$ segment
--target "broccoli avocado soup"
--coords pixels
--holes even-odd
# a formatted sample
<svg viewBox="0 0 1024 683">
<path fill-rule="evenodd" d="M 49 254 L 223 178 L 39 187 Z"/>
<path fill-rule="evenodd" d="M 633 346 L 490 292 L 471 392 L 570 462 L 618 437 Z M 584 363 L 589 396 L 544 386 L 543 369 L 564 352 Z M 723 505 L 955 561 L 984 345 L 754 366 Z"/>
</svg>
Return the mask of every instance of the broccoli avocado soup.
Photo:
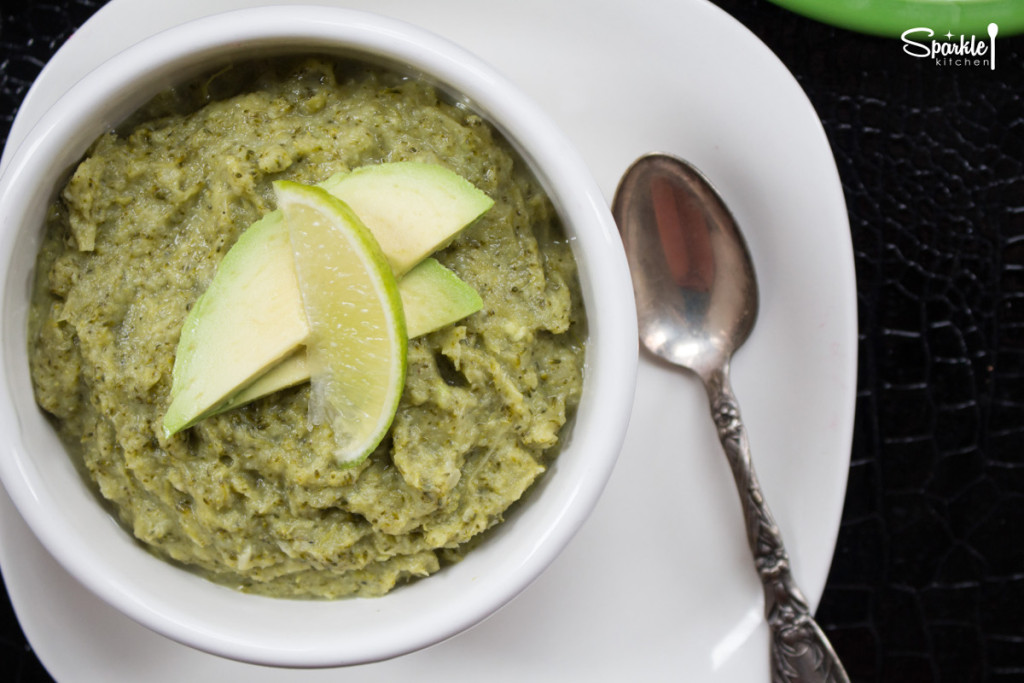
<svg viewBox="0 0 1024 683">
<path fill-rule="evenodd" d="M 36 397 L 99 493 L 130 533 L 157 555 L 240 590 L 274 596 L 327 598 L 381 595 L 405 580 L 426 576 L 459 559 L 506 514 L 551 464 L 581 394 L 586 329 L 574 259 L 550 200 L 506 141 L 479 116 L 422 81 L 359 63 L 312 57 L 235 65 L 163 94 L 124 124 L 95 141 L 50 209 L 38 259 L 28 353 Z M 439 164 L 459 174 L 494 200 L 492 208 L 433 257 L 480 293 L 482 308 L 466 318 L 409 341 L 405 387 L 389 433 L 369 458 L 353 468 L 335 462 L 330 428 L 308 424 L 309 385 L 293 386 L 212 416 L 168 437 L 163 428 L 178 340 L 189 311 L 210 284 L 221 260 L 246 228 L 275 208 L 272 182 L 282 179 L 315 185 L 338 173 L 394 160 Z"/>
</svg>

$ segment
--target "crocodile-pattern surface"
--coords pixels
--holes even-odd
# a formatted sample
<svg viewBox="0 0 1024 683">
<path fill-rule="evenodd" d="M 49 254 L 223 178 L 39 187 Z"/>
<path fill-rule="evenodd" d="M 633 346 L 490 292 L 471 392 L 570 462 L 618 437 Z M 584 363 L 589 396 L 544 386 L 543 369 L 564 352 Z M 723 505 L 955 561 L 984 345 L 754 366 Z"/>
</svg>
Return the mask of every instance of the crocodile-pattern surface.
<svg viewBox="0 0 1024 683">
<path fill-rule="evenodd" d="M 848 204 L 858 279 L 860 331 L 860 368 L 856 423 L 847 499 L 834 564 L 817 615 L 855 682 L 1024 682 L 1024 204 L 1024 38 L 999 38 L 996 68 L 946 66 L 905 54 L 898 39 L 870 37 L 816 23 L 760 0 L 714 0 L 762 39 L 794 73 L 821 117 L 836 157 Z M 3 3 L 0 18 L 0 140 L 4 139 L 18 104 L 44 63 L 72 32 L 104 3 L 99 0 L 21 0 Z M 4 594 L 0 607 L 0 679 L 16 683 L 50 680 L 26 643 Z"/>
<path fill-rule="evenodd" d="M 794 73 L 821 117 L 836 158 L 848 204 L 858 280 L 860 338 L 857 416 L 847 499 L 831 575 L 817 615 L 855 681 L 920 682 L 1024 682 L 1024 372 L 1024 36 L 998 41 L 996 68 L 947 66 L 903 53 L 901 40 L 870 37 L 823 26 L 762 2 L 719 0 L 718 4 L 755 32 Z"/>
</svg>

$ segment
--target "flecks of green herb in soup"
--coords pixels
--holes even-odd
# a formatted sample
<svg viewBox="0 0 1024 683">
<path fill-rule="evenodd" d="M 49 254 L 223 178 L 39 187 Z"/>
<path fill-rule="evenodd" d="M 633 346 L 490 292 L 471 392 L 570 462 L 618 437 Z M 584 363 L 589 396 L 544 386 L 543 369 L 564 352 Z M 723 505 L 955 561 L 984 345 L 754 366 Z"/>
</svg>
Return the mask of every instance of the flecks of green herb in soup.
<svg viewBox="0 0 1024 683">
<path fill-rule="evenodd" d="M 407 578 L 425 576 L 462 557 L 545 470 L 579 398 L 583 361 L 584 322 L 572 256 L 548 199 L 509 148 L 479 117 L 417 80 L 349 64 L 311 59 L 229 67 L 156 99 L 146 112 L 95 142 L 52 208 L 40 254 L 30 342 L 31 368 L 38 401 L 53 416 L 62 436 L 126 526 L 154 552 L 242 590 L 280 596 L 380 595 Z M 242 230 L 272 207 L 271 181 L 283 177 L 311 184 L 358 165 L 406 159 L 443 164 L 470 180 L 497 201 L 492 210 L 437 257 L 481 293 L 485 309 L 458 324 L 410 342 L 408 381 L 391 433 L 374 455 L 355 470 L 334 465 L 327 428 L 307 429 L 307 388 L 291 389 L 203 422 L 168 440 L 161 435 L 175 348 L 183 319 Z"/>
</svg>

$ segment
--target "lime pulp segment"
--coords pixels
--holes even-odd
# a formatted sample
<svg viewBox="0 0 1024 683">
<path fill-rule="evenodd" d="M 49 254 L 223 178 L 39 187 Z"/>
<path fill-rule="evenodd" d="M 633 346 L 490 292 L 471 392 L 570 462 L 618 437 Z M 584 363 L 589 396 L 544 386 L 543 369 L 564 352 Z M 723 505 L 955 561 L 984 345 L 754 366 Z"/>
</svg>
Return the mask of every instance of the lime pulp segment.
<svg viewBox="0 0 1024 683">
<path fill-rule="evenodd" d="M 372 234 L 346 204 L 320 188 L 280 180 L 274 187 L 289 230 L 299 287 L 310 328 L 307 350 L 311 376 L 310 423 L 329 425 L 334 433 L 338 462 L 353 465 L 365 459 L 383 439 L 392 422 L 403 389 L 406 370 L 407 337 L 403 310 L 395 276 Z"/>
</svg>

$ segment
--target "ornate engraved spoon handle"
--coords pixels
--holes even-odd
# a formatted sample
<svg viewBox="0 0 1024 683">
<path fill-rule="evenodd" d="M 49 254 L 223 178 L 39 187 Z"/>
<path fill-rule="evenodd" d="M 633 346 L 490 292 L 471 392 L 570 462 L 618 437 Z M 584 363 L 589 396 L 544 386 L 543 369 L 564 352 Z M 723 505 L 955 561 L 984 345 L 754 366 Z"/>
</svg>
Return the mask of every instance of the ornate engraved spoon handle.
<svg viewBox="0 0 1024 683">
<path fill-rule="evenodd" d="M 753 467 L 746 430 L 741 419 L 738 405 L 729 383 L 729 368 L 728 364 L 706 374 L 704 381 L 719 437 L 733 473 L 743 509 L 748 540 L 765 593 L 765 613 L 771 632 L 771 667 L 773 683 L 849 683 L 849 678 L 827 638 L 816 623 L 804 597 L 792 577 L 788 555 L 784 547 L 780 531 L 766 503 Z"/>
</svg>

